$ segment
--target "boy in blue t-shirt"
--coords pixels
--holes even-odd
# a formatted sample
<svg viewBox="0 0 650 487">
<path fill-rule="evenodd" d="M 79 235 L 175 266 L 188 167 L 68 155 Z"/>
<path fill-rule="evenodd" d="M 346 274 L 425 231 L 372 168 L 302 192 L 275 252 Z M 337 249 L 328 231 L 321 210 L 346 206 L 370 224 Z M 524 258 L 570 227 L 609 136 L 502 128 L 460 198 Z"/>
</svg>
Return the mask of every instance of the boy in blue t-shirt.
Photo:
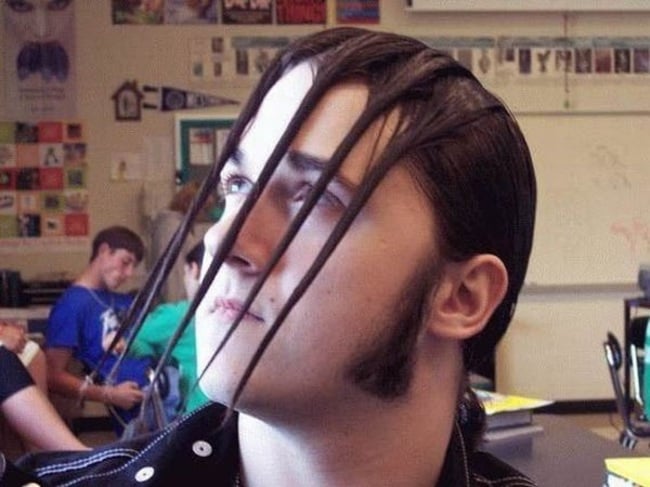
<svg viewBox="0 0 650 487">
<path fill-rule="evenodd" d="M 143 259 L 144 247 L 139 236 L 129 229 L 121 226 L 113 226 L 100 231 L 93 241 L 90 262 L 81 274 L 56 302 L 50 314 L 46 331 L 46 351 L 49 389 L 65 396 L 102 402 L 112 407 L 121 420 L 116 422 L 116 432 L 120 434 L 124 423 L 137 416 L 143 396 L 142 388 L 148 384 L 147 373 L 153 364 L 149 357 L 133 358 L 128 356 L 122 361 L 114 381 L 110 384 L 91 384 L 67 370 L 73 358 L 81 362 L 88 371 L 94 370 L 110 344 L 119 324 L 119 316 L 124 316 L 132 302 L 133 296 L 115 291 L 132 276 L 135 268 Z M 99 371 L 100 379 L 105 380 L 116 362 L 118 349 L 108 357 Z"/>
</svg>

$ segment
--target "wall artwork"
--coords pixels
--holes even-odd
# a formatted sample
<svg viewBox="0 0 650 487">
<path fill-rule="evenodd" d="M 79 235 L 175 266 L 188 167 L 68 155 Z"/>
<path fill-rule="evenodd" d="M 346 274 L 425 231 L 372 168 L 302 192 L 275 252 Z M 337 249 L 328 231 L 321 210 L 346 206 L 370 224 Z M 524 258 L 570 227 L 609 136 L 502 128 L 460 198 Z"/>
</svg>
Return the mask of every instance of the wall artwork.
<svg viewBox="0 0 650 487">
<path fill-rule="evenodd" d="M 60 0 L 56 2 L 32 2 L 10 1 L 4 2 L 0 5 L 4 18 L 4 37 L 1 42 L 4 59 L 5 83 L 5 103 L 3 115 L 9 119 L 34 121 L 46 119 L 68 119 L 76 117 L 76 76 L 74 0 Z"/>
<path fill-rule="evenodd" d="M 0 248 L 20 248 L 26 241 L 65 242 L 78 237 L 87 237 L 89 233 L 88 192 L 86 148 L 82 124 L 60 121 L 20 122 L 0 121 Z"/>
<path fill-rule="evenodd" d="M 112 0 L 112 14 L 113 24 L 150 25 L 173 24 L 214 24 L 218 21 L 217 10 L 217 0 L 195 0 L 191 1 L 183 0 Z"/>
</svg>

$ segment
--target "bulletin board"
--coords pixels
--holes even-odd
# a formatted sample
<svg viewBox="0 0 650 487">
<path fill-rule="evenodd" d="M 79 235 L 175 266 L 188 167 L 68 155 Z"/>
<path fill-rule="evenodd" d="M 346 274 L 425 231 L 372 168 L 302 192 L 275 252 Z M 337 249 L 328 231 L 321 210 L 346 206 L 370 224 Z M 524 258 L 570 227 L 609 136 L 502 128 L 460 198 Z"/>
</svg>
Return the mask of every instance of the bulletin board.
<svg viewBox="0 0 650 487">
<path fill-rule="evenodd" d="M 613 285 L 635 283 L 640 263 L 650 263 L 650 114 L 631 114 L 591 114 L 521 115 L 517 117 L 528 141 L 533 156 L 538 182 L 538 209 L 534 245 L 527 280 L 527 285 Z"/>
<path fill-rule="evenodd" d="M 36 122 L 12 121 L 0 121 L 0 251 L 10 251 L 46 248 L 51 249 L 66 250 L 80 243 L 86 244 L 90 224 L 89 207 L 87 147 L 84 136 L 83 125 L 79 122 L 56 120 L 43 120 Z"/>
<path fill-rule="evenodd" d="M 176 114 L 175 121 L 176 167 L 176 184 L 181 185 L 193 180 L 202 181 L 208 174 L 211 166 L 216 160 L 225 143 L 231 127 L 237 115 L 211 116 L 203 114 Z"/>
</svg>

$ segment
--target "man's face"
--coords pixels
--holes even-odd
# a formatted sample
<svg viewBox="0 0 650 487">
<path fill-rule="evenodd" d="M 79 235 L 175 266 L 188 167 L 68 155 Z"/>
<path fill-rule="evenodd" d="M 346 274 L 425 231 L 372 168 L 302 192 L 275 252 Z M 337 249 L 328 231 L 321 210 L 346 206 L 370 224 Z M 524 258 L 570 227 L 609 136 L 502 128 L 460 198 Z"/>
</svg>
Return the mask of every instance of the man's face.
<svg viewBox="0 0 650 487">
<path fill-rule="evenodd" d="M 404 167 L 397 167 L 388 173 L 306 293 L 286 318 L 248 383 L 238 409 L 263 414 L 288 413 L 294 415 L 342 403 L 367 394 L 349 378 L 349 369 L 388 335 L 405 288 L 411 285 L 415 275 L 435 258 L 434 221 L 431 208 Z M 308 119 L 246 221 L 233 248 L 198 309 L 196 318 L 198 365 L 201 371 L 207 364 L 304 199 L 341 140 L 346 135 L 366 103 L 367 91 L 364 85 L 349 83 L 331 89 Z M 228 404 L 239 379 L 263 337 L 323 245 L 385 142 L 387 129 L 375 124 L 359 141 L 285 253 L 272 272 L 233 336 L 202 379 L 202 388 L 214 400 Z M 241 142 L 236 157 L 229 161 L 221 175 L 226 196 L 224 216 L 206 233 L 206 268 L 245 198 L 313 78 L 305 64 L 285 75 L 271 90 Z"/>
<path fill-rule="evenodd" d="M 105 288 L 109 290 L 116 290 L 130 278 L 133 274 L 138 262 L 135 255 L 130 251 L 123 249 L 112 249 L 105 244 L 101 246 L 98 256 L 100 267 L 99 265 L 100 278 Z"/>
<path fill-rule="evenodd" d="M 25 41 L 39 41 L 43 42 L 57 40 L 65 31 L 73 19 L 72 15 L 71 0 L 6 0 L 5 14 L 11 21 L 7 23 L 13 29 L 16 36 Z"/>
</svg>

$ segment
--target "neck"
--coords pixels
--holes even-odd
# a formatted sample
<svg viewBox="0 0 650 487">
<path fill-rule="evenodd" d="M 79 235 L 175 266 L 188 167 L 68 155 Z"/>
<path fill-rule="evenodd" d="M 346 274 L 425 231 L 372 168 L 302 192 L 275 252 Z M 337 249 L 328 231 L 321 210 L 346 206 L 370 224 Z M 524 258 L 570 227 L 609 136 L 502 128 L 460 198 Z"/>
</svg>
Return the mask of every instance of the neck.
<svg viewBox="0 0 650 487">
<path fill-rule="evenodd" d="M 93 269 L 91 264 L 79 275 L 75 281 L 75 284 L 86 288 L 98 290 L 102 290 L 106 288 L 103 284 L 101 280 L 97 275 L 97 272 Z"/>
<path fill-rule="evenodd" d="M 449 381 L 458 375 L 448 369 L 446 379 L 431 377 L 439 374 L 418 374 L 407 397 L 391 402 L 370 398 L 363 404 L 348 405 L 347 410 L 332 414 L 330 408 L 324 407 L 313 412 L 311 421 L 298 424 L 290 422 L 264 421 L 242 413 L 239 418 L 239 432 L 244 484 L 248 487 L 298 485 L 330 487 L 356 485 L 394 485 L 427 486 L 435 485 L 440 473 L 454 422 L 458 382 Z M 438 368 L 438 373 L 447 373 Z"/>
</svg>

